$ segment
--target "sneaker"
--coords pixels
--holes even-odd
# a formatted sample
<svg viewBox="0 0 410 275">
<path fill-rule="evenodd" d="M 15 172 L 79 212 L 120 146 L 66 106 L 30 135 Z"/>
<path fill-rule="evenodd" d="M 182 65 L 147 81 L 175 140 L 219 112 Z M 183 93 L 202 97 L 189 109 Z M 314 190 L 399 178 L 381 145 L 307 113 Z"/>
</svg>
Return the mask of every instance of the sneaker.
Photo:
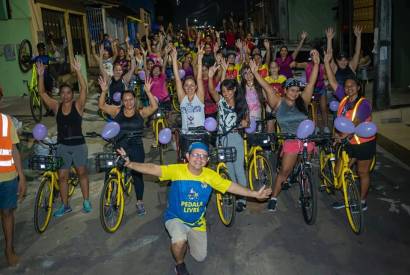
<svg viewBox="0 0 410 275">
<path fill-rule="evenodd" d="M 333 203 L 332 206 L 334 209 L 341 209 L 345 208 L 345 206 L 344 201 L 337 201 Z"/>
<path fill-rule="evenodd" d="M 236 212 L 241 212 L 245 210 L 246 210 L 246 203 L 245 203 L 242 201 L 238 201 L 236 205 Z"/>
<path fill-rule="evenodd" d="M 269 212 L 275 212 L 277 208 L 277 199 L 275 198 L 271 198 L 268 203 L 268 204 L 267 208 Z"/>
<path fill-rule="evenodd" d="M 92 211 L 92 207 L 90 202 L 87 198 L 87 200 L 84 200 L 83 203 L 83 211 L 86 213 L 88 213 Z"/>
<path fill-rule="evenodd" d="M 323 128 L 323 133 L 326 134 L 330 134 L 330 130 L 327 126 Z"/>
<path fill-rule="evenodd" d="M 361 203 L 362 209 L 362 211 L 367 211 L 368 210 L 367 203 L 366 201 L 362 201 Z"/>
<path fill-rule="evenodd" d="M 53 214 L 54 217 L 60 217 L 72 211 L 72 208 L 68 205 L 69 206 L 65 206 L 63 203 Z"/>
<path fill-rule="evenodd" d="M 189 273 L 186 267 L 185 263 L 180 263 L 182 264 L 177 264 L 175 267 L 175 273 L 178 275 L 189 275 Z"/>
<path fill-rule="evenodd" d="M 136 205 L 137 210 L 137 214 L 138 216 L 142 216 L 146 214 L 146 209 L 145 211 L 144 203 L 142 202 L 138 202 Z"/>
</svg>

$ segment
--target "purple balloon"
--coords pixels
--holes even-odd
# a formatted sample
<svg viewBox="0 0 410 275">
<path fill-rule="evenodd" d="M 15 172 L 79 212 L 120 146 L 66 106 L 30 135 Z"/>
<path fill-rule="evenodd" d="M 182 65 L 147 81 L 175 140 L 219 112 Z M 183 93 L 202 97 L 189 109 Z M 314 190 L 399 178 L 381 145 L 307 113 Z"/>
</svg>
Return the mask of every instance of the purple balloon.
<svg viewBox="0 0 410 275">
<path fill-rule="evenodd" d="M 145 72 L 146 71 L 142 70 L 138 72 L 138 77 L 139 75 L 140 80 L 144 81 L 145 79 Z"/>
<path fill-rule="evenodd" d="M 340 132 L 348 134 L 351 134 L 355 132 L 355 127 L 352 121 L 347 118 L 343 116 L 339 116 L 335 119 L 334 124 L 335 128 Z"/>
<path fill-rule="evenodd" d="M 39 123 L 35 125 L 32 131 L 33 136 L 36 140 L 40 141 L 44 139 L 48 134 L 48 130 L 46 126 L 43 124 Z"/>
<path fill-rule="evenodd" d="M 121 101 L 121 93 L 119 92 L 115 92 L 113 96 L 113 100 L 118 103 L 119 102 Z"/>
<path fill-rule="evenodd" d="M 161 129 L 158 135 L 159 142 L 162 144 L 167 144 L 171 141 L 172 135 L 171 129 L 167 128 Z"/>
<path fill-rule="evenodd" d="M 248 128 L 245 128 L 245 132 L 249 134 L 254 133 L 256 130 L 257 124 L 256 126 L 256 121 L 253 119 L 251 119 L 250 122 L 250 124 Z"/>
<path fill-rule="evenodd" d="M 355 134 L 360 137 L 367 138 L 374 136 L 377 132 L 377 126 L 372 122 L 362 122 L 357 126 L 355 130 Z"/>
<path fill-rule="evenodd" d="M 332 101 L 329 103 L 329 107 L 331 111 L 336 112 L 338 110 L 339 106 L 339 102 L 337 101 Z"/>
<path fill-rule="evenodd" d="M 304 139 L 313 134 L 313 133 L 315 129 L 315 125 L 313 121 L 308 119 L 306 119 L 300 123 L 297 129 L 296 134 L 299 139 Z"/>
<path fill-rule="evenodd" d="M 181 69 L 177 72 L 179 72 L 179 76 L 181 80 L 182 79 L 184 78 L 186 73 L 185 74 L 185 70 Z"/>
<path fill-rule="evenodd" d="M 101 136 L 105 139 L 111 139 L 118 135 L 118 134 L 120 131 L 120 125 L 116 122 L 108 122 L 104 127 L 102 131 Z"/>
<path fill-rule="evenodd" d="M 207 131 L 212 132 L 216 130 L 217 126 L 217 122 L 213 117 L 209 117 L 205 119 L 204 126 Z"/>
</svg>

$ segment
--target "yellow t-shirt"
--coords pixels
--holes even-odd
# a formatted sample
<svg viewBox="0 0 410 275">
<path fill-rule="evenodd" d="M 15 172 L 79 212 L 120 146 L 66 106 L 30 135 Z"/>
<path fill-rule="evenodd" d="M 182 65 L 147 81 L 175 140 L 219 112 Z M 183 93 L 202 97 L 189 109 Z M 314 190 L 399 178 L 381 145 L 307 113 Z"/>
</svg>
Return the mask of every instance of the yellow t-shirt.
<svg viewBox="0 0 410 275">
<path fill-rule="evenodd" d="M 168 206 L 164 214 L 165 221 L 176 218 L 180 220 L 185 224 L 191 227 L 195 230 L 202 231 L 206 231 L 206 222 L 205 217 L 206 207 L 212 193 L 212 188 L 222 193 L 226 193 L 232 182 L 229 180 L 224 179 L 214 171 L 208 168 L 204 167 L 200 175 L 193 175 L 188 169 L 188 164 L 174 164 L 170 165 L 161 166 L 162 175 L 159 180 L 171 180 L 171 186 L 168 193 Z"/>
<path fill-rule="evenodd" d="M 10 172 L 0 173 L 0 184 L 3 182 L 12 180 L 13 179 L 17 176 L 17 171 L 14 171 Z M 11 123 L 11 127 L 10 131 L 11 135 L 12 143 L 15 144 L 19 143 L 19 139 L 15 128 L 13 123 Z M 9 119 L 11 119 L 10 116 Z"/>
<path fill-rule="evenodd" d="M 264 78 L 268 83 L 269 84 L 281 84 L 287 80 L 287 78 L 283 75 L 279 75 L 277 79 L 274 79 L 270 76 L 268 76 Z"/>
</svg>

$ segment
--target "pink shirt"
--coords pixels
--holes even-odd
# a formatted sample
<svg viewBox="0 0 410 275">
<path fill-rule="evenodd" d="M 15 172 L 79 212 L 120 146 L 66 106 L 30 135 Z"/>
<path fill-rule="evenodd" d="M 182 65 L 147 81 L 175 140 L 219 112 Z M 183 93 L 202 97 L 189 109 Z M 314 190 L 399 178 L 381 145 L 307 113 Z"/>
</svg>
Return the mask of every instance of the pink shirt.
<svg viewBox="0 0 410 275">
<path fill-rule="evenodd" d="M 261 104 L 259 100 L 258 95 L 255 89 L 256 88 L 250 88 L 246 87 L 246 95 L 245 95 L 249 110 L 249 116 L 254 119 L 259 120 L 261 119 Z"/>
<path fill-rule="evenodd" d="M 315 89 L 321 90 L 325 88 L 324 77 L 324 65 L 322 64 L 320 64 L 319 69 L 319 74 L 315 85 Z M 312 62 L 309 62 L 305 70 L 306 74 L 306 82 L 309 82 L 310 76 L 313 69 L 313 65 Z"/>
<path fill-rule="evenodd" d="M 163 74 L 159 75 L 159 76 L 152 79 L 153 80 L 151 88 L 151 91 L 154 96 L 158 98 L 159 102 L 163 102 L 168 101 L 170 100 L 168 91 L 166 85 L 166 76 Z"/>
</svg>

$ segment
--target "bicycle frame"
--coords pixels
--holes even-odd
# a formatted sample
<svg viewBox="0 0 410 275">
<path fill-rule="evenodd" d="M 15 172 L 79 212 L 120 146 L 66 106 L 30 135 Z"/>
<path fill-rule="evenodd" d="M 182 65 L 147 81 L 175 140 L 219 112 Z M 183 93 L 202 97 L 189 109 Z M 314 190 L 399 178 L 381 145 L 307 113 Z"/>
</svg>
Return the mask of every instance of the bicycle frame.
<svg viewBox="0 0 410 275">
<path fill-rule="evenodd" d="M 248 149 L 247 139 L 245 136 L 244 141 L 244 153 L 245 165 L 246 167 L 250 167 L 250 161 L 256 161 L 256 156 L 258 152 L 263 152 L 263 148 L 260 146 L 259 145 L 255 146 L 254 145 L 252 146 Z M 257 165 L 253 165 L 254 167 L 254 173 L 257 180 L 258 180 Z M 249 176 L 250 178 L 250 173 Z"/>
<path fill-rule="evenodd" d="M 109 177 L 113 176 L 116 180 L 117 179 L 119 191 L 118 194 L 121 194 L 118 196 L 116 196 L 117 201 L 116 202 L 117 205 L 119 205 L 123 196 L 124 188 L 123 189 L 124 177 L 125 177 L 123 172 L 118 169 L 117 167 L 113 167 L 108 173 L 108 177 Z M 107 205 L 110 205 L 111 194 L 112 190 L 112 186 L 110 184 L 109 188 L 108 193 L 109 191 L 108 196 Z"/>
<path fill-rule="evenodd" d="M 156 145 L 159 145 L 159 130 L 160 125 L 162 125 L 162 129 L 167 127 L 166 119 L 163 117 L 159 117 L 161 118 L 155 118 L 152 125 L 154 134 L 155 135 L 155 139 Z"/>
</svg>

